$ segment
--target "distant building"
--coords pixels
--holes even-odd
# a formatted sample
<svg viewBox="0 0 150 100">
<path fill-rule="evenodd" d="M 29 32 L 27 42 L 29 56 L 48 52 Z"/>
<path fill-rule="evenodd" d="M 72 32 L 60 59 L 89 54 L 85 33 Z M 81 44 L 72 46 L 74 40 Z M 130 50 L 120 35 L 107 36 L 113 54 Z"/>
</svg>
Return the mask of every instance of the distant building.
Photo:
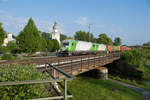
<svg viewBox="0 0 150 100">
<path fill-rule="evenodd" d="M 10 33 L 8 33 L 6 38 L 4 40 L 3 46 L 7 46 L 8 42 L 11 41 L 15 41 L 15 39 L 14 39 L 12 34 Z"/>
<path fill-rule="evenodd" d="M 52 35 L 52 39 L 56 39 L 59 43 L 60 45 L 60 33 L 59 28 L 56 21 L 55 22 L 53 28 L 53 32 L 51 33 Z"/>
</svg>

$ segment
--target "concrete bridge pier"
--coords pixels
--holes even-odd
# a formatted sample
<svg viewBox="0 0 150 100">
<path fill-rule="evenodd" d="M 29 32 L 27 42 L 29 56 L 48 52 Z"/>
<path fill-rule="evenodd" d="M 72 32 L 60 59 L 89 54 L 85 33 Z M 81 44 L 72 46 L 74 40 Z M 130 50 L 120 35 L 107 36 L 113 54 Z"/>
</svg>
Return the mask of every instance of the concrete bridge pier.
<svg viewBox="0 0 150 100">
<path fill-rule="evenodd" d="M 95 72 L 97 78 L 107 80 L 108 78 L 108 69 L 105 67 L 98 67 L 94 70 L 96 70 L 96 74 Z"/>
</svg>

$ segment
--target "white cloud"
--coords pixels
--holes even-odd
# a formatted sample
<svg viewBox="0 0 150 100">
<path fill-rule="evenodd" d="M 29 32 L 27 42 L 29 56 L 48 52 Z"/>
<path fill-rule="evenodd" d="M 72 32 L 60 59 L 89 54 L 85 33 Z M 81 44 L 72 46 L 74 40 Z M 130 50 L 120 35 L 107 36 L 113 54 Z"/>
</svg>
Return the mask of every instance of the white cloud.
<svg viewBox="0 0 150 100">
<path fill-rule="evenodd" d="M 23 29 L 24 25 L 26 24 L 27 20 L 26 18 L 16 17 L 11 16 L 6 13 L 7 12 L 1 11 L 0 12 L 0 16 L 1 14 L 0 19 L 0 20 L 3 24 L 4 28 L 9 29 L 21 31 L 19 30 Z"/>
<path fill-rule="evenodd" d="M 29 17 L 24 18 L 26 17 L 18 17 L 12 16 L 8 14 L 6 13 L 8 12 L 2 11 L 0 9 L 0 22 L 2 22 L 4 27 L 7 32 L 14 33 L 19 33 L 24 27 L 27 23 L 29 18 Z M 52 27 L 53 23 L 51 23 L 48 21 L 44 20 L 40 20 L 36 18 L 33 18 L 34 21 L 36 25 L 40 31 L 49 32 L 49 34 L 52 30 Z"/>
<path fill-rule="evenodd" d="M 7 2 L 9 0 L 0 0 L 0 2 Z"/>
<path fill-rule="evenodd" d="M 83 17 L 75 21 L 76 24 L 80 26 L 84 26 L 87 25 L 88 21 L 88 18 L 87 17 Z"/>
</svg>

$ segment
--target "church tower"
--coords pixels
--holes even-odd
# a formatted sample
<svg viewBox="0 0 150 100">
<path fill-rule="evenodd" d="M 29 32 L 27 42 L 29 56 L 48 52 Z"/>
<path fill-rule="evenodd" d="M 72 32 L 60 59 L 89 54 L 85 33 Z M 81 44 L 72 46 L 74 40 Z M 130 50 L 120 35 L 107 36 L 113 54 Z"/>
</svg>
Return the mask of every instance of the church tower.
<svg viewBox="0 0 150 100">
<path fill-rule="evenodd" d="M 56 21 L 55 22 L 53 27 L 52 38 L 52 39 L 56 39 L 59 43 L 60 45 L 60 33 L 59 28 Z"/>
</svg>

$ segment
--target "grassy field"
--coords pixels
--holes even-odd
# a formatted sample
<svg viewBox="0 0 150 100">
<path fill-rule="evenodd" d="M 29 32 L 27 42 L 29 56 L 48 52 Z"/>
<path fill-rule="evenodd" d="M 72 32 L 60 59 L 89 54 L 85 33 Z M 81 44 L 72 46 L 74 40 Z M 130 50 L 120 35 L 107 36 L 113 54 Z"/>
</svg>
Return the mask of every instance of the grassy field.
<svg viewBox="0 0 150 100">
<path fill-rule="evenodd" d="M 136 92 L 135 91 L 128 88 L 115 83 L 109 80 L 101 80 L 85 77 L 81 76 L 74 79 L 74 80 L 68 83 L 68 89 L 70 90 L 73 95 L 73 99 L 69 99 L 72 100 L 145 100 L 145 98 L 140 94 Z"/>
<path fill-rule="evenodd" d="M 143 88 L 149 90 L 150 90 L 150 86 L 147 85 L 147 82 L 143 81 L 138 81 L 132 80 L 121 78 L 117 76 L 113 76 L 109 75 L 109 78 L 123 82 L 129 84 L 134 85 L 138 87 Z"/>
</svg>

